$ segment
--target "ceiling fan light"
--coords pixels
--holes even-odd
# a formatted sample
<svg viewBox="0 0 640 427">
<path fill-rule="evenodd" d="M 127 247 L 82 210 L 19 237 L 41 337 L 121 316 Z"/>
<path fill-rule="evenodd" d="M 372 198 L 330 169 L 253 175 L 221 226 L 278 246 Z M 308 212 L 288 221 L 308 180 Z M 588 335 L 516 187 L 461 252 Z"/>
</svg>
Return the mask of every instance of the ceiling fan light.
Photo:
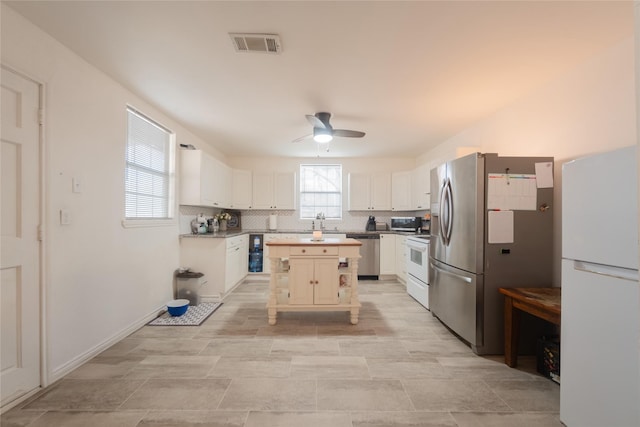
<svg viewBox="0 0 640 427">
<path fill-rule="evenodd" d="M 333 137 L 329 130 L 321 129 L 314 129 L 314 134 L 313 138 L 315 142 L 320 143 L 326 143 L 330 142 L 333 138 Z"/>
</svg>

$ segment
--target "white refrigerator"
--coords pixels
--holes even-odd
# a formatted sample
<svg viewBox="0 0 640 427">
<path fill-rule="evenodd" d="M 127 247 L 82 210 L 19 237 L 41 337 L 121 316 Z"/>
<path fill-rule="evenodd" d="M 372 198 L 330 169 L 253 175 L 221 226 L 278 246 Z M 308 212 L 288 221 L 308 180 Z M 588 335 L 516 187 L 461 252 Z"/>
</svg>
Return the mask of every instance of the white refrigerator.
<svg viewBox="0 0 640 427">
<path fill-rule="evenodd" d="M 635 146 L 570 161 L 562 166 L 562 284 L 560 419 L 568 427 L 640 427 L 640 296 L 638 278 L 638 201 L 637 152 Z"/>
</svg>

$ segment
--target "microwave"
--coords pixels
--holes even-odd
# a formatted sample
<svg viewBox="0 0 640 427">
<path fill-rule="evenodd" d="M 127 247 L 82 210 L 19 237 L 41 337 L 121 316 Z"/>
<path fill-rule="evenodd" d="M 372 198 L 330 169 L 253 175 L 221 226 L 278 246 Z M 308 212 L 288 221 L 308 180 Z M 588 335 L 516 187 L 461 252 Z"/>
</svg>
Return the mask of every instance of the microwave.
<svg viewBox="0 0 640 427">
<path fill-rule="evenodd" d="M 421 217 L 391 217 L 391 223 L 390 230 L 400 231 L 415 232 L 417 228 L 421 226 Z"/>
</svg>

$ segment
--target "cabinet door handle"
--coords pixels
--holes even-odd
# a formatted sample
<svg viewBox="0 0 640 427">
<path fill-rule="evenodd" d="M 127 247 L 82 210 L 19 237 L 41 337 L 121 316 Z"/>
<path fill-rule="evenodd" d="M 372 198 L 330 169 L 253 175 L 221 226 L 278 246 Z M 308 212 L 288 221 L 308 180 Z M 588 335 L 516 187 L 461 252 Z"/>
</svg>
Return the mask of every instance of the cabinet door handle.
<svg viewBox="0 0 640 427">
<path fill-rule="evenodd" d="M 304 253 L 307 251 L 304 249 L 303 248 L 301 252 Z"/>
<path fill-rule="evenodd" d="M 320 283 L 316 280 L 315 283 L 316 284 Z"/>
<path fill-rule="evenodd" d="M 326 253 L 328 251 L 325 249 L 323 249 L 323 253 Z"/>
<path fill-rule="evenodd" d="M 313 285 L 314 283 L 314 281 L 312 280 L 310 280 L 310 284 Z"/>
</svg>

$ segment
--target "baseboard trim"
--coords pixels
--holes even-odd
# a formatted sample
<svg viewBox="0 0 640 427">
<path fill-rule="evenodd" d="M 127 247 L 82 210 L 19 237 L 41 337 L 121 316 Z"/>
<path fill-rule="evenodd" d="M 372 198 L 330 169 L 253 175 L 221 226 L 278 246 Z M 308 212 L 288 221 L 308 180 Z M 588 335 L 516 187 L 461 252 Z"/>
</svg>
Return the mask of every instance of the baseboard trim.
<svg viewBox="0 0 640 427">
<path fill-rule="evenodd" d="M 13 408 L 24 402 L 42 390 L 44 388 L 39 386 L 34 389 L 11 400 L 4 404 L 0 408 L 0 414 L 3 414 Z"/>
<path fill-rule="evenodd" d="M 162 312 L 166 310 L 166 306 L 164 304 L 147 314 L 119 332 L 79 355 L 51 371 L 48 376 L 48 384 L 52 384 L 100 353 L 123 339 L 154 319 Z"/>
<path fill-rule="evenodd" d="M 200 298 L 201 302 L 206 302 L 217 303 L 222 301 L 222 299 L 220 295 L 219 294 L 216 294 L 212 295 L 201 295 Z"/>
</svg>

